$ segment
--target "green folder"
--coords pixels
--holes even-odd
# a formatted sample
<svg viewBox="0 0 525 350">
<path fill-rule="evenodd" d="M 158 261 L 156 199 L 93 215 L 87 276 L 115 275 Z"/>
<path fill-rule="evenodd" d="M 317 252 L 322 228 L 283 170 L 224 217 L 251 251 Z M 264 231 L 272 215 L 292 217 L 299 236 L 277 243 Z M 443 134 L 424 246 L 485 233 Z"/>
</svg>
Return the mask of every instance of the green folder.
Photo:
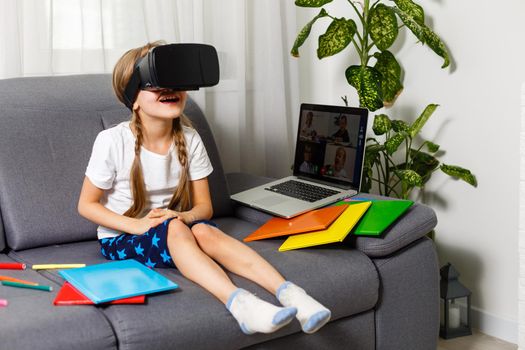
<svg viewBox="0 0 525 350">
<path fill-rule="evenodd" d="M 372 236 L 379 236 L 393 223 L 406 212 L 406 210 L 413 205 L 413 201 L 407 200 L 372 200 L 372 203 L 370 207 L 351 233 L 355 235 Z M 334 205 L 348 204 L 352 205 L 353 204 L 362 203 L 362 201 L 354 200 L 349 201 L 340 201 Z"/>
</svg>

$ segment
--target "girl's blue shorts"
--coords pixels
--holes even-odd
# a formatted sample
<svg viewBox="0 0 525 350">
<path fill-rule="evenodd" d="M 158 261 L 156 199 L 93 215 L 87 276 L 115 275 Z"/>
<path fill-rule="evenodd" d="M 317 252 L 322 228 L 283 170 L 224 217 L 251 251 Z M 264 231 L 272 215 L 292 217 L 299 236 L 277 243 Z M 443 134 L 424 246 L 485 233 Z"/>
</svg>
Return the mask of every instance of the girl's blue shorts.
<svg viewBox="0 0 525 350">
<path fill-rule="evenodd" d="M 167 245 L 168 224 L 173 219 L 169 219 L 159 225 L 152 228 L 142 235 L 137 235 L 124 233 L 113 238 L 105 238 L 99 240 L 102 255 L 109 260 L 117 260 L 134 259 L 147 266 L 152 268 L 165 267 L 175 267 Z M 214 222 L 207 220 L 197 220 L 188 225 L 191 228 L 194 224 L 202 223 L 217 227 Z"/>
</svg>

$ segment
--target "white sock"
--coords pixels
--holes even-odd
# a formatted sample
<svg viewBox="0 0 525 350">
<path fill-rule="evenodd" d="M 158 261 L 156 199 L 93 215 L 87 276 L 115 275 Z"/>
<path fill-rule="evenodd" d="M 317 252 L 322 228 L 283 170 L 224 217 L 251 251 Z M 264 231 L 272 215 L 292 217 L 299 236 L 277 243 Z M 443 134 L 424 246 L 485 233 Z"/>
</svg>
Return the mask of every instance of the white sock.
<svg viewBox="0 0 525 350">
<path fill-rule="evenodd" d="M 252 334 L 257 332 L 266 333 L 274 332 L 292 321 L 298 310 L 294 307 L 278 307 L 261 299 L 241 288 L 233 292 L 226 303 L 226 307 L 232 314 L 238 322 L 242 331 L 246 334 Z"/>
<path fill-rule="evenodd" d="M 315 332 L 318 330 L 330 320 L 331 312 L 325 307 L 306 293 L 304 290 L 291 282 L 287 281 L 282 284 L 278 289 L 276 293 L 277 298 L 284 307 L 297 307 L 297 318 L 301 325 L 303 331 L 310 334 Z"/>
</svg>

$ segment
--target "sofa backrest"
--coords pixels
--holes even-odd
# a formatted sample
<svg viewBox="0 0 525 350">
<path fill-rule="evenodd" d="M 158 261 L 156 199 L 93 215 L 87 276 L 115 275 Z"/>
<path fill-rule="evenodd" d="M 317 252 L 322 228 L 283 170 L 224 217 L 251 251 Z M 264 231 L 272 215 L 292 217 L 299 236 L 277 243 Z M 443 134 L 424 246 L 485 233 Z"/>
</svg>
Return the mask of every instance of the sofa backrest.
<svg viewBox="0 0 525 350">
<path fill-rule="evenodd" d="M 3 225 L 3 222 L 0 214 L 0 253 L 6 249 L 5 236 Z"/>
<path fill-rule="evenodd" d="M 112 91 L 110 75 L 78 75 L 74 76 L 22 78 L 0 80 L 0 217 L 2 221 L 0 228 L 0 252 L 3 244 L 14 250 L 21 250 L 40 246 L 96 239 L 96 225 L 82 218 L 77 212 L 77 203 L 85 171 L 96 135 L 105 128 L 129 119 L 129 111 L 117 101 Z M 215 170 L 209 178 L 215 216 L 225 216 L 232 212 L 226 181 L 216 145 L 207 122 L 198 106 L 190 98 L 185 111 L 202 137 Z M 2 225 L 6 240 L 4 243 L 2 235 Z"/>
</svg>

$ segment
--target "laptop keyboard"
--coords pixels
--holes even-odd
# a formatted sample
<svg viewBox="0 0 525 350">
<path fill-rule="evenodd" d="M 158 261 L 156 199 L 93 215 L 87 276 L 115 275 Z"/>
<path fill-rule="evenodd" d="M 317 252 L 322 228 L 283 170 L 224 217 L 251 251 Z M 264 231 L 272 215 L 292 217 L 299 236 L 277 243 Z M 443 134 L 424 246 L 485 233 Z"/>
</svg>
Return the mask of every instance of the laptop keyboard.
<svg viewBox="0 0 525 350">
<path fill-rule="evenodd" d="M 289 180 L 264 189 L 266 190 L 281 194 L 310 202 L 314 202 L 324 198 L 326 198 L 335 194 L 340 193 L 340 191 L 336 191 L 298 181 L 293 180 Z"/>
</svg>

